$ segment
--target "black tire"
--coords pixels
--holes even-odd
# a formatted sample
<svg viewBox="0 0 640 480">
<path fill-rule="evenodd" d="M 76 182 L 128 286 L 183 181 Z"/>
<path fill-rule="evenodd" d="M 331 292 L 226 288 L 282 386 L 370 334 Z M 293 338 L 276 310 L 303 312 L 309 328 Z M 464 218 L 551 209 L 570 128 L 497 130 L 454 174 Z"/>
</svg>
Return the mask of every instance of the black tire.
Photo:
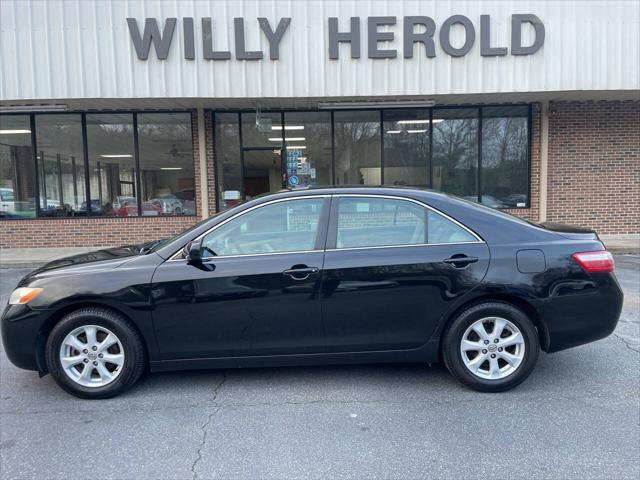
<svg viewBox="0 0 640 480">
<path fill-rule="evenodd" d="M 443 336 L 443 344 L 442 353 L 445 364 L 452 375 L 463 384 L 475 390 L 483 392 L 502 392 L 515 387 L 524 381 L 534 369 L 539 355 L 540 347 L 538 334 L 532 322 L 524 312 L 512 305 L 504 302 L 493 301 L 473 305 L 463 311 L 450 323 Z M 520 364 L 511 374 L 501 379 L 485 379 L 474 374 L 466 367 L 461 354 L 461 341 L 467 329 L 475 322 L 486 317 L 500 317 L 506 319 L 519 329 L 524 339 L 524 355 Z"/>
<path fill-rule="evenodd" d="M 63 317 L 61 321 L 55 325 L 48 337 L 45 349 L 45 357 L 49 371 L 58 385 L 67 392 L 78 397 L 88 399 L 103 399 L 113 397 L 131 388 L 143 373 L 146 365 L 145 350 L 139 334 L 125 317 L 116 312 L 106 309 L 95 307 L 87 307 L 72 312 Z M 96 387 L 79 385 L 65 373 L 60 361 L 60 350 L 65 337 L 75 329 L 86 325 L 94 325 L 104 327 L 114 333 L 119 339 L 124 351 L 124 361 L 121 371 L 113 381 L 107 385 Z"/>
</svg>

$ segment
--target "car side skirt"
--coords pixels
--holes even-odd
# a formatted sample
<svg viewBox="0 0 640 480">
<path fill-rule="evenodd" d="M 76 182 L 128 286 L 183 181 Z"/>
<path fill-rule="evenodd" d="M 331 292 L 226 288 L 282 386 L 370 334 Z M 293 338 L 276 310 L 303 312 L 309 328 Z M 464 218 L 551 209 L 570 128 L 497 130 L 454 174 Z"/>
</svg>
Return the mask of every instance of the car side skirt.
<svg viewBox="0 0 640 480">
<path fill-rule="evenodd" d="M 250 368 L 267 367 L 300 366 L 377 363 L 435 363 L 439 361 L 439 340 L 432 340 L 417 349 L 384 351 L 307 354 L 261 356 L 183 359 L 156 361 L 150 361 L 150 370 L 154 372 L 180 370 L 203 369 Z"/>
</svg>

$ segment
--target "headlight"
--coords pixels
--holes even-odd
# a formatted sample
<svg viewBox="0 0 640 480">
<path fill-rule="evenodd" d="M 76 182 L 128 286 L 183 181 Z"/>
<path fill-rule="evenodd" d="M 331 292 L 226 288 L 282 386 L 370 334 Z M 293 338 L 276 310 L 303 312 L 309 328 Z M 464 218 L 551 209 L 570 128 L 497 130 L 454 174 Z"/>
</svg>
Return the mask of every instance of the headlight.
<svg viewBox="0 0 640 480">
<path fill-rule="evenodd" d="M 39 295 L 43 290 L 42 288 L 21 287 L 14 290 L 11 295 L 9 299 L 9 305 L 15 305 L 26 304 L 33 299 Z"/>
</svg>

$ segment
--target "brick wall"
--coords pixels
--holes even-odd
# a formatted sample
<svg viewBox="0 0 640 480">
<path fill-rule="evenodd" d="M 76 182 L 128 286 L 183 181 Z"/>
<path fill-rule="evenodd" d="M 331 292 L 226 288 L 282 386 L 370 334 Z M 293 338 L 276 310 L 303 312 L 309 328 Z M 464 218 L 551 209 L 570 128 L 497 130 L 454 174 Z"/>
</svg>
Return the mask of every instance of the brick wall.
<svg viewBox="0 0 640 480">
<path fill-rule="evenodd" d="M 133 244 L 137 244 L 167 237 L 187 228 L 199 219 L 191 216 L 181 217 L 175 217 L 153 217 L 71 218 L 29 220 L 8 220 L 0 221 L 0 247 L 6 248 L 25 247 L 65 247 L 110 246 Z"/>
<path fill-rule="evenodd" d="M 550 103 L 549 131 L 547 220 L 591 227 L 604 234 L 627 234 L 640 232 L 640 101 L 609 101 L 605 102 L 554 102 Z"/>
<path fill-rule="evenodd" d="M 206 133 L 205 142 L 205 151 L 207 162 L 208 203 L 209 207 L 209 214 L 211 215 L 216 212 L 216 197 L 217 193 L 215 187 L 214 151 L 214 138 L 215 136 L 213 128 L 213 115 L 211 111 L 205 111 L 205 129 Z"/>
</svg>

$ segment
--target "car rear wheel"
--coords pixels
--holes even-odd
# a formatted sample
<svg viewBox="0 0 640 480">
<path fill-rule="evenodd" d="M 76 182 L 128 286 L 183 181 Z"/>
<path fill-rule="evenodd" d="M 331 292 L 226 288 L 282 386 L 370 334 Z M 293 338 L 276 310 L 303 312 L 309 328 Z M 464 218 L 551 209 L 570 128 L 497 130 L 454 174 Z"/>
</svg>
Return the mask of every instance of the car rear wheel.
<svg viewBox="0 0 640 480">
<path fill-rule="evenodd" d="M 58 385 L 68 392 L 82 398 L 108 398 L 119 394 L 131 387 L 143 373 L 145 364 L 144 348 L 140 336 L 124 317 L 115 312 L 99 308 L 84 308 L 67 314 L 53 329 L 47 340 L 45 353 L 48 368 Z"/>
<path fill-rule="evenodd" d="M 488 302 L 475 305 L 467 309 L 455 318 L 446 331 L 443 340 L 443 355 L 445 363 L 452 375 L 464 384 L 476 390 L 486 392 L 501 392 L 515 387 L 527 378 L 535 366 L 540 350 L 538 335 L 534 325 L 524 312 L 512 305 L 500 302 Z"/>
</svg>

